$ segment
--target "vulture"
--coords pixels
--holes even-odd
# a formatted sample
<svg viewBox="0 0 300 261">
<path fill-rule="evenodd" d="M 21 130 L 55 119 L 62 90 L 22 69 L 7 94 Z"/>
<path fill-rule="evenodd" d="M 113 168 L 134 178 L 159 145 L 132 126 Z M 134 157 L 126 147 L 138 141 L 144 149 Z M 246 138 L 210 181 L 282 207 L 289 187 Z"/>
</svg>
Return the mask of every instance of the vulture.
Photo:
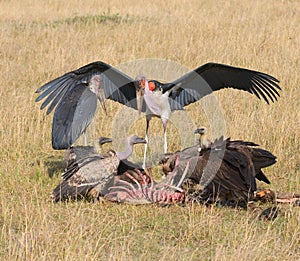
<svg viewBox="0 0 300 261">
<path fill-rule="evenodd" d="M 176 157 L 180 156 L 180 168 L 184 169 L 189 161 L 189 172 L 185 181 L 185 188 L 191 200 L 203 203 L 215 203 L 223 205 L 229 205 L 247 207 L 247 202 L 254 200 L 254 193 L 257 189 L 256 179 L 264 182 L 270 184 L 269 180 L 263 172 L 262 169 L 272 165 L 276 163 L 276 157 L 268 151 L 257 147 L 258 145 L 252 142 L 238 140 L 234 141 L 221 137 L 210 144 L 208 147 L 204 146 L 200 147 L 199 152 L 197 156 L 193 155 L 189 156 L 184 150 L 171 154 L 166 155 L 161 162 L 164 173 L 167 174 L 174 169 Z M 181 175 L 177 175 L 177 180 L 181 179 Z"/>
<path fill-rule="evenodd" d="M 107 143 L 111 143 L 112 139 L 105 137 L 101 137 L 95 141 L 95 146 L 72 146 L 66 150 L 64 160 L 65 158 L 65 163 L 66 167 L 67 167 L 73 163 L 80 160 L 97 154 L 97 155 L 105 157 L 105 155 L 103 152 L 103 145 Z"/>
<path fill-rule="evenodd" d="M 62 175 L 63 181 L 55 188 L 51 194 L 51 199 L 56 202 L 67 199 L 93 198 L 98 198 L 106 193 L 108 188 L 111 184 L 113 182 L 114 176 L 118 174 L 118 168 L 121 161 L 127 159 L 132 154 L 134 144 L 146 143 L 145 139 L 139 137 L 135 135 L 131 135 L 126 140 L 126 149 L 122 152 L 117 152 L 110 150 L 105 157 L 97 154 L 91 154 L 87 157 L 79 159 L 68 166 L 67 170 Z"/>
</svg>

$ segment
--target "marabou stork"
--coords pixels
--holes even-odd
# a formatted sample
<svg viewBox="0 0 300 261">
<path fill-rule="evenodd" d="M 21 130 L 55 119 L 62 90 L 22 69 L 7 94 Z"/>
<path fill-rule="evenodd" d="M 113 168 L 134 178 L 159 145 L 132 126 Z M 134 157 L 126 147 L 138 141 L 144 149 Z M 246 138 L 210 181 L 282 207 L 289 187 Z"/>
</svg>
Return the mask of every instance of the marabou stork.
<svg viewBox="0 0 300 261">
<path fill-rule="evenodd" d="M 154 116 L 161 118 L 164 130 L 164 152 L 167 153 L 167 144 L 166 129 L 168 121 L 172 111 L 185 109 L 184 107 L 215 91 L 229 87 L 249 92 L 253 94 L 259 98 L 263 98 L 266 102 L 277 100 L 280 88 L 277 79 L 267 74 L 261 72 L 214 63 L 207 63 L 193 70 L 174 81 L 170 83 L 161 83 L 155 80 L 148 80 L 143 76 L 139 76 L 135 80 L 121 72 L 115 68 L 101 61 L 97 61 L 84 66 L 76 70 L 67 73 L 41 86 L 35 93 L 41 93 L 36 100 L 37 102 L 46 98 L 42 104 L 41 109 L 45 108 L 48 104 L 47 115 L 56 107 L 54 114 L 52 128 L 52 145 L 54 149 L 68 149 L 75 141 L 86 129 L 95 114 L 97 97 L 105 111 L 105 99 L 113 100 L 132 108 L 146 113 L 146 140 L 148 140 L 148 131 L 150 119 Z M 145 145 L 144 166 L 145 168 L 145 162 L 147 146 Z M 143 103 L 142 97 L 144 97 L 145 103 Z"/>
</svg>

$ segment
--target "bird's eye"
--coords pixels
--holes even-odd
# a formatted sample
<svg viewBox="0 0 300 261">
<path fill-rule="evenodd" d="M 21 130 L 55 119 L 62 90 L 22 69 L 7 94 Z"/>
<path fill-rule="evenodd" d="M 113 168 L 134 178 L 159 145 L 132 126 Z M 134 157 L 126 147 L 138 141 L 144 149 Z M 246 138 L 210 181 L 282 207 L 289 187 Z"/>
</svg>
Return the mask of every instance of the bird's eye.
<svg viewBox="0 0 300 261">
<path fill-rule="evenodd" d="M 87 86 L 88 86 L 88 82 L 85 80 L 81 82 L 83 83 L 82 84 L 86 85 Z"/>
</svg>

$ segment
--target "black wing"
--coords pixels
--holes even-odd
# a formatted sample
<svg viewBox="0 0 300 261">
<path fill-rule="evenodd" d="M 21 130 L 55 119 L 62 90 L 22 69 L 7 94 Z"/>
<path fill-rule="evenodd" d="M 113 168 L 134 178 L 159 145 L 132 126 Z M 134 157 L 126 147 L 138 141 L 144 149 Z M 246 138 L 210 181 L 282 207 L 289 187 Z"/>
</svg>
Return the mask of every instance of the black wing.
<svg viewBox="0 0 300 261">
<path fill-rule="evenodd" d="M 62 149 L 69 148 L 86 129 L 89 125 L 94 116 L 97 106 L 97 97 L 87 88 L 83 84 L 79 84 L 74 87 L 72 92 L 61 100 L 57 106 L 54 114 L 52 126 L 52 147 L 55 149 Z"/>
<path fill-rule="evenodd" d="M 137 109 L 136 96 L 136 92 L 133 79 L 107 64 L 100 62 L 94 62 L 71 72 L 65 74 L 47 83 L 38 89 L 35 93 L 42 93 L 37 97 L 36 102 L 46 98 L 41 105 L 41 110 L 48 106 L 47 115 L 56 107 L 53 120 L 52 133 L 52 144 L 54 149 L 66 149 L 72 145 L 85 130 L 90 123 L 94 115 L 96 108 L 96 95 L 87 88 L 89 82 L 94 75 L 100 75 L 102 80 L 105 96 L 107 98 L 118 102 L 132 108 Z"/>
<path fill-rule="evenodd" d="M 93 62 L 78 69 L 65 74 L 47 83 L 39 88 L 35 93 L 42 93 L 37 97 L 36 102 L 48 97 L 41 105 L 41 109 L 43 109 L 51 102 L 52 102 L 47 111 L 47 115 L 53 110 L 55 106 L 59 104 L 78 84 L 87 84 L 94 75 L 100 75 L 102 79 L 106 98 L 113 100 L 133 108 L 137 109 L 135 98 L 136 98 L 136 92 L 134 86 L 134 82 L 132 78 L 126 75 L 109 65 L 100 61 L 96 62 Z"/>
<path fill-rule="evenodd" d="M 171 92 L 170 97 L 173 101 L 171 104 L 171 110 L 178 110 L 189 104 L 197 101 L 203 97 L 215 91 L 225 88 L 232 88 L 249 92 L 255 95 L 260 99 L 263 98 L 269 105 L 269 99 L 273 102 L 280 96 L 278 90 L 282 90 L 278 84 L 280 82 L 275 78 L 267 74 L 251 70 L 229 66 L 227 65 L 212 63 L 207 63 L 184 75 L 180 78 L 174 81 L 171 86 L 176 85 L 180 87 Z"/>
</svg>

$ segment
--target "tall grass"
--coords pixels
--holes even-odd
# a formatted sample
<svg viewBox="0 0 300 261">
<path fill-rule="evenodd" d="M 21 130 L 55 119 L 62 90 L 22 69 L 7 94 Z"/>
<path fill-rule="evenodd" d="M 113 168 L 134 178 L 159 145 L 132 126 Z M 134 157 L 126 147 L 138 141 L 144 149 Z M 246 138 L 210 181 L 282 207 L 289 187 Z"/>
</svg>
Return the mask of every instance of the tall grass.
<svg viewBox="0 0 300 261">
<path fill-rule="evenodd" d="M 49 193 L 59 181 L 62 170 L 63 152 L 51 150 L 51 127 L 52 115 L 47 117 L 35 102 L 35 90 L 44 83 L 66 72 L 93 61 L 100 60 L 123 69 L 134 78 L 138 72 L 133 72 L 123 64 L 142 58 L 155 58 L 171 61 L 191 69 L 209 61 L 224 63 L 266 72 L 278 78 L 283 89 L 278 102 L 268 105 L 249 94 L 228 89 L 215 94 L 225 119 L 227 135 L 233 138 L 253 141 L 277 155 L 278 163 L 265 171 L 272 182 L 271 186 L 259 185 L 281 191 L 300 192 L 300 120 L 299 63 L 300 51 L 299 18 L 300 8 L 299 1 L 155 1 L 49 1 L 12 1 L 0 1 L 0 75 L 0 148 L 0 258 L 11 260 L 58 260 L 141 259 L 244 260 L 299 260 L 300 216 L 299 208 L 281 207 L 280 217 L 271 223 L 257 219 L 261 209 L 246 212 L 238 210 L 194 205 L 184 207 L 130 206 L 102 202 L 96 203 L 80 202 L 52 204 L 49 200 Z M 175 113 L 168 130 L 170 150 L 180 149 L 181 143 L 180 131 L 175 123 L 189 117 L 194 126 L 207 125 L 208 121 L 202 106 L 197 103 L 187 107 L 185 114 Z M 108 101 L 108 116 L 99 110 L 92 125 L 91 140 L 98 135 L 111 136 L 116 111 L 123 109 L 119 104 Z M 149 135 L 161 142 L 162 127 L 159 120 L 152 120 Z M 141 117 L 133 123 L 129 131 L 144 136 L 145 120 Z M 142 147 L 136 150 L 136 155 L 141 155 Z"/>
</svg>

